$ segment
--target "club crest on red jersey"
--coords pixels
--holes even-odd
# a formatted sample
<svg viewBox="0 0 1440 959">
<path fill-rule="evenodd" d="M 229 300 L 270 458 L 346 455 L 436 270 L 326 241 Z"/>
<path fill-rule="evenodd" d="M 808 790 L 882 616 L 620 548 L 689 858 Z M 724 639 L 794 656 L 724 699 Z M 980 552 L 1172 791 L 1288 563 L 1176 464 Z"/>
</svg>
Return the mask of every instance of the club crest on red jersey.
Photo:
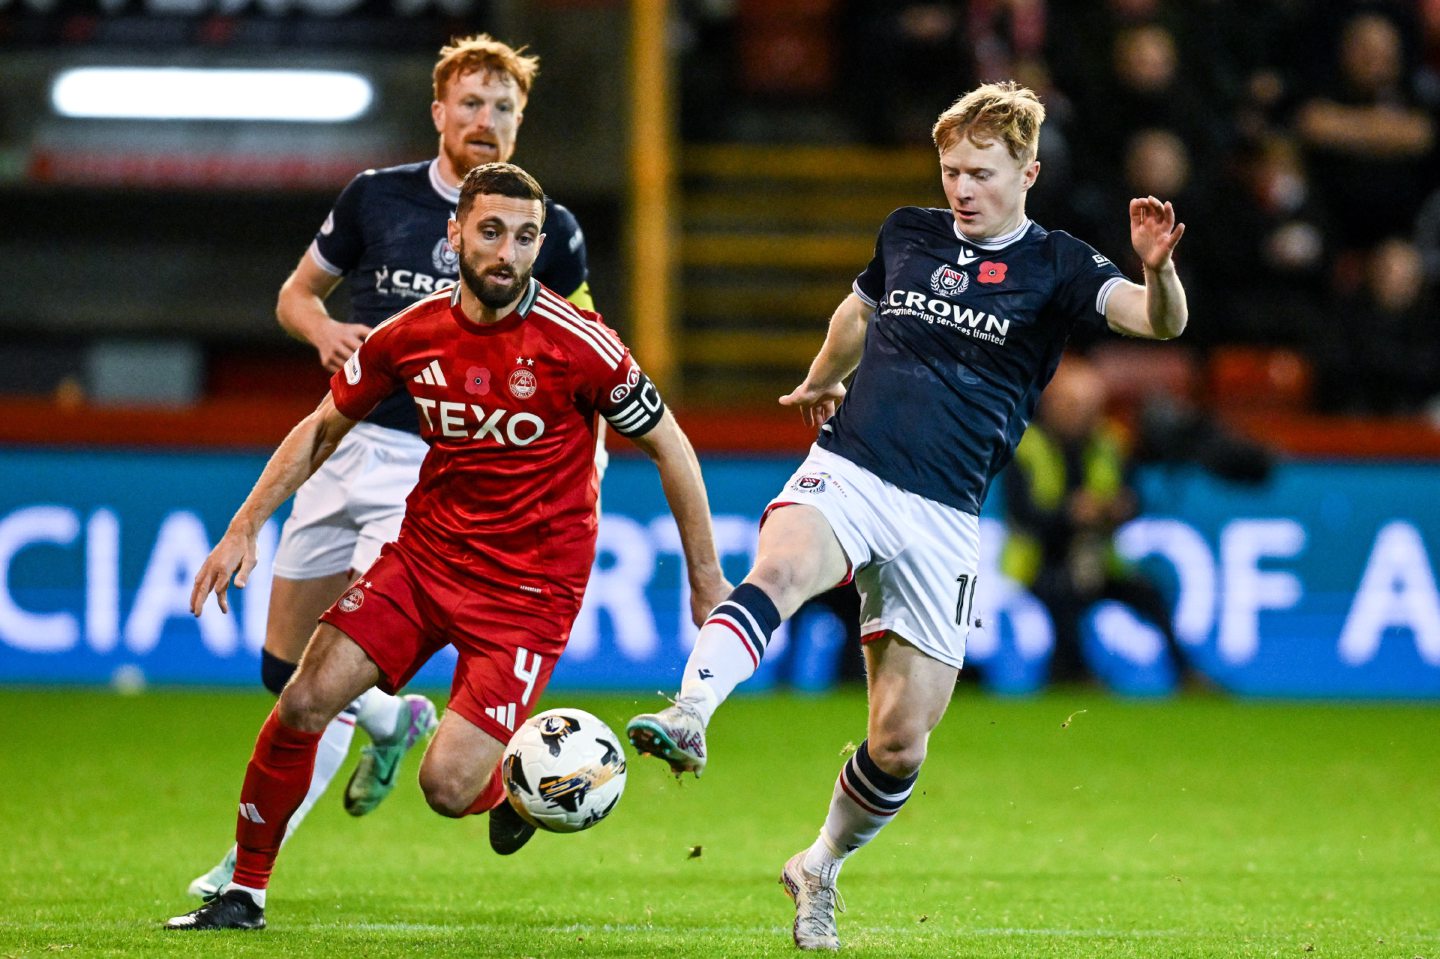
<svg viewBox="0 0 1440 959">
<path fill-rule="evenodd" d="M 365 597 L 364 592 L 357 586 L 350 589 L 339 599 L 337 606 L 340 611 L 348 613 L 357 611 L 363 604 Z"/>
<path fill-rule="evenodd" d="M 536 394 L 536 390 L 540 388 L 540 380 L 537 380 L 533 371 L 521 366 L 516 372 L 510 374 L 510 395 L 520 399 L 528 399 Z M 529 360 L 532 365 L 534 360 Z"/>
</svg>

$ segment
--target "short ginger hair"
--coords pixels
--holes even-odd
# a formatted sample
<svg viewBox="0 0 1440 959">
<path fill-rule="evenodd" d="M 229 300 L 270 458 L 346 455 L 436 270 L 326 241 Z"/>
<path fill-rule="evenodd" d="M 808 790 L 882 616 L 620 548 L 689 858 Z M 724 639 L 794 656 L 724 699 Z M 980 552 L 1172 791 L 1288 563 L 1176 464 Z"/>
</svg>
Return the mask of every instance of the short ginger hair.
<svg viewBox="0 0 1440 959">
<path fill-rule="evenodd" d="M 432 71 L 434 100 L 442 101 L 449 86 L 456 77 L 479 71 L 485 74 L 509 76 L 514 82 L 523 100 L 527 99 L 539 66 L 539 56 L 525 55 L 526 47 L 513 48 L 485 33 L 452 39 L 451 43 L 440 50 L 439 58 Z"/>
<path fill-rule="evenodd" d="M 1023 164 L 1034 160 L 1037 153 L 1040 128 L 1045 118 L 1045 109 L 1033 91 L 1012 81 L 985 84 L 965 94 L 939 116 L 932 130 L 932 139 L 942 153 L 966 136 L 980 148 L 997 141 L 1001 142 L 1013 158 Z"/>
</svg>

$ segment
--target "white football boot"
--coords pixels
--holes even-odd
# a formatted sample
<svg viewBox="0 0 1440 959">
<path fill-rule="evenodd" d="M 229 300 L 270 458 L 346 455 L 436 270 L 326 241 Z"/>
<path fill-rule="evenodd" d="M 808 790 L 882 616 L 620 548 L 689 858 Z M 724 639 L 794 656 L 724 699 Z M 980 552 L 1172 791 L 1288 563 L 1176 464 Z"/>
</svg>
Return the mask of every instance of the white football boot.
<svg viewBox="0 0 1440 959">
<path fill-rule="evenodd" d="M 834 951 L 840 948 L 835 915 L 837 909 L 844 912 L 844 905 L 834 881 L 827 883 L 805 871 L 804 866 L 807 851 L 803 850 L 791 858 L 784 866 L 779 881 L 795 904 L 796 916 L 793 928 L 793 937 L 797 948 L 809 951 L 827 950 Z"/>
<path fill-rule="evenodd" d="M 656 713 L 636 715 L 626 726 L 627 736 L 634 747 L 641 755 L 652 755 L 667 761 L 677 778 L 685 772 L 693 772 L 698 779 L 707 763 L 705 733 L 705 726 L 697 710 L 685 700 L 675 700 L 672 705 Z"/>
</svg>

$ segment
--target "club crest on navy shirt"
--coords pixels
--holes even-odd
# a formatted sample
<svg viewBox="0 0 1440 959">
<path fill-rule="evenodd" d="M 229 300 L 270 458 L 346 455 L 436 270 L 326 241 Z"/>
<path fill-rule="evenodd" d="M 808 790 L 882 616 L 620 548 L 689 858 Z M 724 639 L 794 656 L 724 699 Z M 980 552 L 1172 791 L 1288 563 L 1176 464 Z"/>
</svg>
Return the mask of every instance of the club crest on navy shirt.
<svg viewBox="0 0 1440 959">
<path fill-rule="evenodd" d="M 442 237 L 437 243 L 431 253 L 432 263 L 438 273 L 452 278 L 458 276 L 458 266 L 459 258 L 449 242 L 448 237 Z"/>
<path fill-rule="evenodd" d="M 938 294 L 945 295 L 963 293 L 968 288 L 970 279 L 968 274 L 956 268 L 946 264 L 941 264 L 932 274 L 930 280 L 931 289 Z"/>
</svg>

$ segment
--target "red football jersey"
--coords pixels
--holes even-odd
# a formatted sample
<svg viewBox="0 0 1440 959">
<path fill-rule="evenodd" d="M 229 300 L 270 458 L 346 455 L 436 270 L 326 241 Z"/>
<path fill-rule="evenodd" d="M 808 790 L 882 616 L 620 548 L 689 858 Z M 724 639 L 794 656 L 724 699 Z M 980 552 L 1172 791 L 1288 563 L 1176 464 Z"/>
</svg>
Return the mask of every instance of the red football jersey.
<svg viewBox="0 0 1440 959">
<path fill-rule="evenodd" d="M 415 555 L 430 556 L 449 569 L 568 604 L 579 604 L 594 557 L 598 482 L 594 461 L 597 415 L 604 415 L 622 435 L 639 436 L 658 423 L 664 406 L 616 333 L 597 314 L 580 310 L 534 279 L 515 311 L 488 326 L 478 326 L 461 313 L 458 287 L 430 296 L 378 326 L 330 382 L 335 404 L 342 414 L 358 420 L 399 387 L 406 389 L 416 405 L 423 439 L 430 445 L 417 485 L 408 498 L 400 539 Z"/>
</svg>

